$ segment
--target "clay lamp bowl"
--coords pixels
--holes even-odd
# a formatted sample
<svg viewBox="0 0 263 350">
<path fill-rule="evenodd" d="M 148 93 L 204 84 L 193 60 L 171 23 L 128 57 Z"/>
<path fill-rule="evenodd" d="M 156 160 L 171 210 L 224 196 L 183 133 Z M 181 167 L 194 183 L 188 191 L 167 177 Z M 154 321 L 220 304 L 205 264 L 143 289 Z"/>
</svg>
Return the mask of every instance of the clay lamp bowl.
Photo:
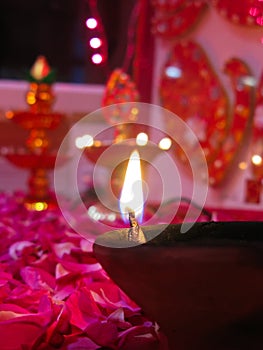
<svg viewBox="0 0 263 350">
<path fill-rule="evenodd" d="M 127 246 L 127 235 L 128 229 L 122 229 L 104 234 L 96 239 L 94 246 L 94 253 L 97 259 L 109 275 L 143 310 L 151 319 L 157 322 L 167 337 L 170 350 L 204 350 L 253 349 L 257 350 L 263 348 L 263 222 L 215 222 L 203 223 L 199 222 L 194 224 L 190 230 L 184 234 L 180 233 L 180 225 L 170 225 L 165 228 L 162 233 L 156 236 L 158 230 L 162 229 L 161 225 L 142 227 L 146 239 L 146 243 L 139 245 L 135 242 L 133 247 L 130 241 Z"/>
</svg>

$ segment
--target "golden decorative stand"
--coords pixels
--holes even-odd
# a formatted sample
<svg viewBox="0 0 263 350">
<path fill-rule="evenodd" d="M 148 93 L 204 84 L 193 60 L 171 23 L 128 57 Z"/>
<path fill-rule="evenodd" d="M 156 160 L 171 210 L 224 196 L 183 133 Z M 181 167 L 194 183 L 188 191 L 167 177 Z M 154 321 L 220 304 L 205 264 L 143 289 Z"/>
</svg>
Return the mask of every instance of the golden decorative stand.
<svg viewBox="0 0 263 350">
<path fill-rule="evenodd" d="M 56 159 L 56 152 L 51 152 L 50 147 L 50 142 L 47 133 L 47 131 L 58 127 L 64 117 L 62 114 L 53 112 L 52 108 L 55 98 L 52 89 L 52 84 L 54 80 L 54 74 L 44 57 L 40 55 L 37 59 L 30 72 L 29 77 L 30 84 L 29 89 L 26 95 L 26 101 L 29 107 L 28 111 L 12 111 L 7 112 L 6 117 L 30 132 L 26 141 L 26 146 L 24 153 L 18 152 L 9 152 L 5 155 L 8 160 L 18 167 L 23 168 L 30 169 L 31 173 L 28 182 L 28 193 L 25 199 L 25 205 L 28 209 L 40 211 L 56 206 L 56 202 L 55 197 L 50 189 L 48 175 L 48 171 L 54 168 Z"/>
</svg>

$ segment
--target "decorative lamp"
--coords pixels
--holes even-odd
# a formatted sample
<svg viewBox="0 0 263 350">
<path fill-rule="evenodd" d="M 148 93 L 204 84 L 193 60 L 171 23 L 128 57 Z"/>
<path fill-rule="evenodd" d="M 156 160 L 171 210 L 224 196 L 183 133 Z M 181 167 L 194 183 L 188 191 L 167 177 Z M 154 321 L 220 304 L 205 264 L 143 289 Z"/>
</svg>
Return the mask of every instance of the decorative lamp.
<svg viewBox="0 0 263 350">
<path fill-rule="evenodd" d="M 28 106 L 28 110 L 22 111 L 10 111 L 6 113 L 7 118 L 29 132 L 25 145 L 25 149 L 23 153 L 19 152 L 7 152 L 6 157 L 9 161 L 21 168 L 30 169 L 31 174 L 28 181 L 28 192 L 25 199 L 25 205 L 28 209 L 40 211 L 55 206 L 55 199 L 49 187 L 48 170 L 52 170 L 55 164 L 56 153 L 50 151 L 50 142 L 47 131 L 58 127 L 64 117 L 62 114 L 52 111 L 53 104 L 55 100 L 55 97 L 52 89 L 52 85 L 55 80 L 55 73 L 49 66 L 45 56 L 38 56 L 28 75 L 29 88 L 26 94 L 26 101 Z"/>
</svg>

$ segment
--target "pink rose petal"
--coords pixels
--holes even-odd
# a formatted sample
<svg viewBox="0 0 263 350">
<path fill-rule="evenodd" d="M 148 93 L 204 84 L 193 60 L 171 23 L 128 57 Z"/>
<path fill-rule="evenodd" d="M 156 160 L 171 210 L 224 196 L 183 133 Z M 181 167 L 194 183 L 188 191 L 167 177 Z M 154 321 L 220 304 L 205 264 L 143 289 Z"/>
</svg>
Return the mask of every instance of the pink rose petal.
<svg viewBox="0 0 263 350">
<path fill-rule="evenodd" d="M 55 282 L 55 278 L 50 274 L 44 270 L 28 266 L 24 267 L 21 271 L 21 276 L 23 279 L 31 288 L 36 289 L 41 289 L 52 290 L 54 289 L 56 284 Z"/>
<path fill-rule="evenodd" d="M 76 246 L 73 243 L 69 242 L 64 242 L 62 243 L 57 243 L 53 245 L 53 249 L 58 258 L 63 258 L 64 253 L 65 254 L 70 254 L 72 249 Z"/>
<path fill-rule="evenodd" d="M 84 330 L 90 322 L 94 322 L 95 320 L 103 318 L 103 316 L 97 304 L 96 304 L 88 291 L 83 290 L 81 291 L 77 291 L 70 296 L 66 302 L 66 304 L 71 313 L 71 323 L 80 329 Z"/>
<path fill-rule="evenodd" d="M 134 350 L 132 349 L 141 350 L 158 350 L 160 349 L 159 344 L 159 340 L 156 335 L 154 327 L 139 326 L 135 326 L 123 332 L 120 336 L 120 340 L 118 344 L 119 348 L 125 350 Z"/>
<path fill-rule="evenodd" d="M 20 285 L 12 290 L 6 298 L 6 302 L 7 302 L 19 305 L 25 308 L 30 312 L 37 311 L 39 306 L 39 303 L 42 297 L 47 294 L 47 290 L 40 289 L 34 290 L 28 286 L 23 284 L 20 284 Z"/>
<path fill-rule="evenodd" d="M 145 349 L 155 350 L 156 342 L 160 341 L 160 333 L 146 317 L 142 315 L 139 307 L 113 283 L 101 266 L 95 259 L 92 250 L 93 241 L 84 239 L 70 228 L 59 211 L 50 211 L 36 212 L 26 210 L 23 204 L 24 195 L 20 193 L 15 196 L 0 193 L 0 324 L 1 350 L 52 350 L 56 348 L 63 350 L 96 350 L 102 347 L 114 349 Z"/>
<path fill-rule="evenodd" d="M 116 324 L 119 330 L 120 329 L 127 329 L 131 327 L 132 326 L 130 322 L 125 321 L 125 317 L 124 310 L 121 308 L 118 309 L 114 311 L 108 316 L 108 320 Z"/>
<path fill-rule="evenodd" d="M 111 282 L 107 282 L 109 283 L 103 283 L 99 284 L 93 283 L 91 292 L 93 297 L 95 301 L 105 307 L 110 307 L 111 309 L 120 308 L 127 308 L 135 312 L 139 311 L 140 309 L 137 305 L 122 292 L 116 285 Z M 96 290 L 97 292 L 94 291 Z"/>
<path fill-rule="evenodd" d="M 60 262 L 61 266 L 66 270 L 67 270 L 72 273 L 79 275 L 87 274 L 101 270 L 101 265 L 98 263 L 88 264 L 84 264 L 76 263 L 65 260 L 61 261 Z"/>
<path fill-rule="evenodd" d="M 19 317 L 13 320 L 12 322 L 0 323 L 1 350 L 11 350 L 20 349 L 24 346 L 28 346 L 28 348 L 34 343 L 36 339 L 40 337 L 43 333 L 43 329 L 42 325 L 37 322 L 31 321 L 29 322 L 25 320 L 19 320 Z"/>
<path fill-rule="evenodd" d="M 3 305 L 0 314 L 0 330 L 1 346 L 1 350 L 20 349 L 22 345 L 25 346 L 30 346 L 35 342 L 37 338 L 41 336 L 45 330 L 45 328 L 51 320 L 52 313 L 51 310 L 40 312 L 35 314 L 29 313 L 25 310 L 14 305 L 5 305 L 5 308 L 9 308 L 9 311 L 3 309 Z"/>
<path fill-rule="evenodd" d="M 101 348 L 102 347 L 96 344 L 91 340 L 89 338 L 83 337 L 77 337 L 75 341 L 67 345 L 67 349 L 70 350 L 96 350 Z"/>
<path fill-rule="evenodd" d="M 23 250 L 26 248 L 30 247 L 34 247 L 34 243 L 27 241 L 19 241 L 12 244 L 9 249 L 9 253 L 12 259 L 16 260 L 20 258 L 23 253 Z"/>
<path fill-rule="evenodd" d="M 113 323 L 112 323 L 105 320 L 101 321 L 97 321 L 89 324 L 85 330 L 86 333 L 93 341 L 102 346 L 115 347 L 118 337 L 118 333 L 117 326 Z"/>
</svg>

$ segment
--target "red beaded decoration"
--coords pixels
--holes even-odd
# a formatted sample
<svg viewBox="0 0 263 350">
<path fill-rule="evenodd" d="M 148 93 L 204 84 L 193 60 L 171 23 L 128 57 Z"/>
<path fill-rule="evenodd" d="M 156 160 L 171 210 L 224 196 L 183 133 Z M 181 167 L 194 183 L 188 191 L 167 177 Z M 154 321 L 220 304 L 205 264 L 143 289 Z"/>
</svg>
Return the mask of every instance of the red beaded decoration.
<svg viewBox="0 0 263 350">
<path fill-rule="evenodd" d="M 207 6 L 205 1 L 191 1 L 179 0 L 175 1 L 167 0 L 162 1 L 160 0 L 153 0 L 152 2 L 154 9 L 154 14 L 152 22 L 152 29 L 153 33 L 164 38 L 171 39 L 183 34 L 196 24 L 199 19 L 203 13 Z"/>
<path fill-rule="evenodd" d="M 135 102 L 139 101 L 139 94 L 135 84 L 129 75 L 119 68 L 117 68 L 111 73 L 110 77 L 107 82 L 102 104 L 103 108 L 110 105 L 115 105 L 116 109 L 112 108 L 105 111 L 105 116 L 108 121 L 111 125 L 117 122 L 121 123 L 128 122 L 132 117 L 132 112 L 129 107 L 127 111 L 127 104 L 124 102 Z"/>
<path fill-rule="evenodd" d="M 246 79 L 251 75 L 250 71 L 246 65 L 239 59 L 232 59 L 225 64 L 225 72 L 230 77 L 235 94 L 235 103 L 233 115 L 231 116 L 228 97 L 224 89 L 212 67 L 203 49 L 196 43 L 192 41 L 180 42 L 174 45 L 162 71 L 160 86 L 160 95 L 163 106 L 176 114 L 184 120 L 192 129 L 196 135 L 204 151 L 207 160 L 209 171 L 209 176 L 211 185 L 218 185 L 223 179 L 243 139 L 244 132 L 248 124 L 248 121 L 251 116 L 250 107 L 251 89 L 253 89 Z M 185 156 L 182 152 L 179 156 L 182 161 L 186 162 Z"/>
<path fill-rule="evenodd" d="M 263 2 L 259 0 L 244 0 L 240 1 L 218 0 L 214 0 L 213 3 L 219 13 L 227 19 L 236 24 L 244 25 L 249 26 L 254 26 L 263 25 Z"/>
</svg>

